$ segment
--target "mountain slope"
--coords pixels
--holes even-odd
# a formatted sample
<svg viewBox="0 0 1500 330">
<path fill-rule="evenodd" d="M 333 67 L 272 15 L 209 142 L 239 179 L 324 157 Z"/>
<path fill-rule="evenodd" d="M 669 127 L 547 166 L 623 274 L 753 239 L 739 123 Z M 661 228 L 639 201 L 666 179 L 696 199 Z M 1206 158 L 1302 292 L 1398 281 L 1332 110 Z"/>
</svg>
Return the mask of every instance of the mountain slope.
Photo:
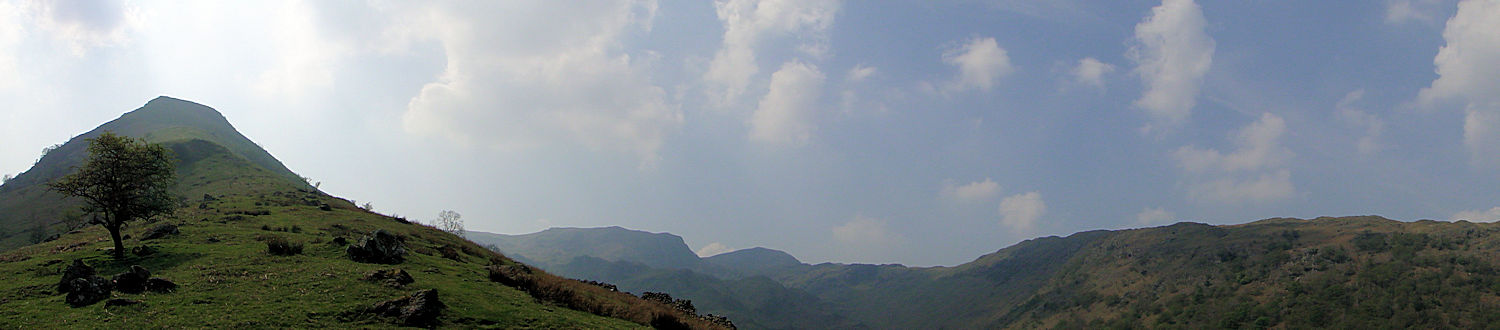
<svg viewBox="0 0 1500 330">
<path fill-rule="evenodd" d="M 505 252 L 524 256 L 528 260 L 546 264 L 564 264 L 579 256 L 588 256 L 613 261 L 622 261 L 638 263 L 657 268 L 678 269 L 691 269 L 699 266 L 700 260 L 686 245 L 681 237 L 665 233 L 651 233 L 615 227 L 599 228 L 552 228 L 536 233 L 521 235 L 508 235 L 479 232 L 471 232 L 469 238 L 482 243 L 495 245 Z"/>
<path fill-rule="evenodd" d="M 733 279 L 760 276 L 775 282 L 774 291 L 810 294 L 782 301 L 808 302 L 844 319 L 821 327 L 928 328 L 1280 328 L 1490 328 L 1500 323 L 1500 266 L 1500 225 L 1487 223 L 1419 221 L 1401 222 L 1373 216 L 1303 220 L 1279 218 L 1227 226 L 1186 223 L 1143 229 L 1080 232 L 1066 237 L 1045 237 L 1025 241 L 955 267 L 910 268 L 898 265 L 831 264 L 792 264 L 775 250 L 754 250 L 706 258 L 703 262 L 740 273 L 713 279 L 712 272 L 667 271 L 640 265 L 621 265 L 580 257 L 574 263 L 550 266 L 581 277 L 647 286 L 687 298 L 712 300 L 725 314 L 738 316 L 753 327 L 772 328 L 778 325 L 747 321 L 786 318 L 757 309 L 742 297 L 725 294 Z M 610 244 L 603 242 L 573 242 L 577 244 Z"/>
<path fill-rule="evenodd" d="M 352 203 L 311 189 L 288 170 L 269 168 L 220 141 L 240 135 L 210 134 L 217 128 L 212 121 L 182 120 L 164 124 L 157 121 L 177 115 L 219 118 L 198 113 L 178 113 L 179 101 L 159 99 L 104 126 L 144 129 L 141 134 L 170 148 L 177 154 L 181 208 L 168 217 L 127 225 L 125 244 L 133 250 L 125 260 L 107 257 L 111 245 L 103 228 L 85 225 L 49 241 L 0 253 L 0 272 L 7 280 L 0 284 L 0 328 L 107 327 L 210 327 L 215 328 L 392 327 L 394 318 L 370 311 L 375 304 L 431 288 L 446 307 L 436 319 L 438 325 L 466 327 L 539 328 L 637 328 L 656 323 L 708 328 L 715 326 L 658 303 L 533 270 L 448 232 L 355 208 Z M 137 302 L 127 306 L 111 306 L 103 302 L 81 307 L 69 307 L 57 286 L 66 266 L 79 259 L 107 278 L 137 265 L 178 284 L 174 293 L 111 293 L 112 297 Z M 378 231 L 392 233 L 407 251 L 404 261 L 393 265 L 356 262 L 347 257 L 345 248 Z M 34 196 L 42 186 L 33 180 L 25 185 L 5 186 L 7 195 L 26 197 L 8 202 L 1 211 L 73 208 Z M 395 284 L 362 280 L 372 271 L 402 268 L 415 281 L 410 284 Z M 27 173 L 35 180 L 65 164 L 69 154 L 55 152 Z M 268 253 L 272 241 L 300 246 L 299 252 L 283 255 Z M 176 233 L 149 238 L 147 232 L 168 224 L 176 226 Z M 523 283 L 497 283 L 496 270 L 520 270 L 507 278 Z M 85 144 L 79 137 L 65 145 Z"/>
<path fill-rule="evenodd" d="M 182 167 L 191 166 L 195 161 L 206 159 L 216 162 L 245 162 L 254 166 L 232 167 L 277 179 L 269 180 L 285 187 L 312 188 L 266 151 L 239 133 L 217 110 L 192 102 L 163 96 L 152 100 L 140 108 L 73 138 L 46 153 L 32 168 L 0 186 L 0 251 L 27 244 L 31 231 L 41 229 L 49 231 L 41 236 L 56 234 L 52 230 L 67 218 L 82 215 L 69 213 L 76 208 L 76 201 L 64 200 L 58 195 L 48 190 L 45 184 L 70 172 L 71 168 L 81 165 L 87 156 L 88 139 L 108 131 L 121 135 L 145 139 L 149 142 L 166 144 L 176 152 Z M 181 191 L 183 196 L 195 196 L 188 191 Z M 186 182 L 194 178 L 181 178 Z"/>
</svg>

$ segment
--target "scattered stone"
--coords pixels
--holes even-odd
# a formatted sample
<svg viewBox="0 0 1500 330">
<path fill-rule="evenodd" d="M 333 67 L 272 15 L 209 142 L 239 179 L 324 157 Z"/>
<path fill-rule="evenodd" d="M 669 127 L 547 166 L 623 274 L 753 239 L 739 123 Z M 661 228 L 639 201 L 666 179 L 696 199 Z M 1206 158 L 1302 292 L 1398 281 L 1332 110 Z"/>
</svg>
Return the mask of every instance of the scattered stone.
<svg viewBox="0 0 1500 330">
<path fill-rule="evenodd" d="M 171 224 L 162 224 L 148 230 L 142 234 L 141 240 L 149 240 L 163 238 L 167 236 L 179 234 L 180 232 L 177 225 Z"/>
<path fill-rule="evenodd" d="M 325 203 L 320 203 L 318 206 L 319 209 L 323 211 L 332 211 L 332 207 L 329 204 Z"/>
<path fill-rule="evenodd" d="M 141 245 L 143 246 L 137 246 L 130 249 L 132 253 L 138 256 L 146 256 L 154 254 L 159 251 L 157 249 L 149 246 Z"/>
<path fill-rule="evenodd" d="M 362 280 L 381 283 L 391 287 L 398 287 L 415 282 L 414 280 L 408 273 L 401 269 L 395 268 L 390 269 L 377 270 L 367 273 Z"/>
<path fill-rule="evenodd" d="M 210 236 L 205 240 L 209 243 L 217 243 L 221 241 L 218 237 L 214 236 Z"/>
<path fill-rule="evenodd" d="M 128 299 L 122 298 L 116 298 L 114 299 L 110 299 L 104 303 L 106 307 L 123 306 L 128 306 L 133 305 L 142 304 L 143 302 L 139 300 Z"/>
<path fill-rule="evenodd" d="M 74 279 L 87 279 L 97 275 L 96 270 L 86 264 L 81 260 L 74 260 L 72 264 L 64 269 L 62 273 L 62 277 L 57 286 L 57 292 L 62 293 L 66 293 L 74 290 L 71 286 Z"/>
<path fill-rule="evenodd" d="M 143 267 L 138 265 L 134 265 L 126 272 L 114 275 L 113 279 L 115 290 L 124 293 L 137 294 L 146 291 L 147 280 L 151 278 L 151 273 Z"/>
<path fill-rule="evenodd" d="M 358 262 L 384 264 L 398 264 L 404 262 L 404 257 L 407 253 L 405 246 L 398 237 L 383 230 L 378 229 L 372 233 L 362 238 L 358 242 L 347 247 L 346 253 L 350 259 Z"/>
<path fill-rule="evenodd" d="M 216 201 L 218 199 L 213 196 L 209 194 L 204 194 L 202 200 L 206 202 L 212 201 Z"/>
<path fill-rule="evenodd" d="M 163 278 L 157 277 L 152 277 L 146 281 L 145 287 L 147 291 L 158 293 L 170 293 L 175 291 L 178 286 L 175 283 Z"/>
<path fill-rule="evenodd" d="M 418 291 L 409 296 L 375 303 L 369 310 L 370 313 L 396 318 L 397 323 L 407 326 L 425 326 L 434 325 L 437 318 L 446 306 L 439 301 L 436 290 L 428 289 Z"/>
<path fill-rule="evenodd" d="M 110 293 L 110 283 L 102 277 L 96 275 L 88 278 L 75 278 L 69 284 L 70 290 L 65 298 L 65 302 L 71 306 L 75 307 L 79 307 L 91 305 L 109 297 Z"/>
</svg>

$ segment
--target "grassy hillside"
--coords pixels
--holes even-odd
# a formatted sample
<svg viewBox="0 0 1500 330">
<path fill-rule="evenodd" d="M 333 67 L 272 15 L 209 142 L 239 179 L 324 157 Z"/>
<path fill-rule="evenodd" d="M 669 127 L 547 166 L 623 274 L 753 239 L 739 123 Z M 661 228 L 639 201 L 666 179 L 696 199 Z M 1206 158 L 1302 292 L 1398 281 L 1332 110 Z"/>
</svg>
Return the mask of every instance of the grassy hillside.
<svg viewBox="0 0 1500 330">
<path fill-rule="evenodd" d="M 535 270 L 457 236 L 430 227 L 358 209 L 352 203 L 311 189 L 283 169 L 270 168 L 215 140 L 210 128 L 134 123 L 148 119 L 153 103 L 105 126 L 159 127 L 144 134 L 173 150 L 178 159 L 180 207 L 173 215 L 126 226 L 126 247 L 134 249 L 125 260 L 117 260 L 107 255 L 112 246 L 105 231 L 99 226 L 71 226 L 62 220 L 52 226 L 62 234 L 53 240 L 0 253 L 0 324 L 0 328 L 105 327 L 117 328 L 174 327 L 212 328 L 395 327 L 394 318 L 369 311 L 375 304 L 431 288 L 446 307 L 437 319 L 439 326 L 521 328 L 638 328 L 657 325 L 715 328 L 713 324 L 662 304 Z M 137 265 L 177 284 L 176 290 L 168 293 L 111 293 L 112 297 L 140 302 L 129 306 L 110 306 L 104 302 L 71 308 L 57 287 L 66 266 L 80 259 L 107 278 Z M 394 265 L 354 262 L 345 253 L 347 246 L 378 230 L 396 235 L 408 251 L 404 261 Z M 56 197 L 36 196 L 43 186 L 33 181 L 6 187 L 8 196 L 31 196 L 15 200 L 7 199 L 2 213 L 19 210 L 74 209 L 73 203 L 56 203 Z M 401 269 L 415 280 L 401 286 L 363 279 L 374 270 Z M 146 232 L 165 224 L 177 225 L 177 233 L 146 240 Z M 273 241 L 301 247 L 299 252 L 281 255 L 267 249 Z M 67 163 L 67 153 L 53 153 L 41 163 L 54 166 Z M 58 170 L 39 166 L 27 172 L 33 180 Z M 496 271 L 512 271 L 498 280 Z"/>
<path fill-rule="evenodd" d="M 62 222 L 75 215 L 76 202 L 62 199 L 58 195 L 47 190 L 45 184 L 68 173 L 72 167 L 80 165 L 87 156 L 87 139 L 109 131 L 120 135 L 141 138 L 153 143 L 181 143 L 197 140 L 226 149 L 230 155 L 255 166 L 244 167 L 258 175 L 268 175 L 282 180 L 274 180 L 299 188 L 312 188 L 269 153 L 241 134 L 218 112 L 204 105 L 163 96 L 152 100 L 143 106 L 51 149 L 29 170 L 20 174 L 0 187 L 0 251 L 31 243 L 31 235 L 49 236 L 57 233 Z M 177 150 L 180 158 L 193 158 L 197 151 L 186 145 L 187 150 Z M 196 196 L 185 192 L 184 196 Z M 39 229 L 44 233 L 33 233 Z"/>
</svg>

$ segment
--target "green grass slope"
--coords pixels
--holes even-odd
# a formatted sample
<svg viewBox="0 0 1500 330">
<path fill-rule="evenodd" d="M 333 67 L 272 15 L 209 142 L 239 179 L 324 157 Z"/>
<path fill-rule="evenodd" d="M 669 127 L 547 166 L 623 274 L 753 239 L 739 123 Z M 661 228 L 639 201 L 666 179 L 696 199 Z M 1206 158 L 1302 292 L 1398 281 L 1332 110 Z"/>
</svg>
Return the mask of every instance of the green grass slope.
<svg viewBox="0 0 1500 330">
<path fill-rule="evenodd" d="M 535 270 L 526 284 L 503 285 L 494 281 L 493 266 L 522 267 L 519 263 L 452 234 L 422 225 L 358 209 L 352 203 L 306 187 L 305 183 L 277 169 L 269 169 L 226 146 L 209 139 L 197 127 L 169 126 L 145 134 L 175 151 L 178 161 L 180 208 L 169 216 L 126 226 L 126 248 L 145 246 L 156 252 L 117 260 L 107 255 L 112 246 L 105 231 L 99 226 L 78 226 L 53 240 L 0 253 L 0 324 L 0 328 L 205 328 L 395 327 L 391 319 L 363 312 L 375 303 L 405 296 L 420 289 L 435 289 L 446 308 L 438 319 L 440 326 L 494 328 L 641 328 L 663 320 L 677 320 L 695 329 L 715 326 L 658 303 Z M 113 292 L 113 297 L 143 301 L 140 305 L 107 307 L 102 303 L 76 308 L 68 306 L 56 289 L 62 270 L 74 260 L 83 260 L 107 278 L 138 264 L 178 285 L 176 292 L 132 294 Z M 409 252 L 404 263 L 393 265 L 359 263 L 346 258 L 344 242 L 352 243 L 379 229 L 400 236 Z M 403 268 L 416 282 L 396 288 L 361 280 L 371 270 Z M 7 202 L 4 212 L 18 209 L 75 208 L 75 203 L 34 196 Z M 269 254 L 266 241 L 283 240 L 304 246 L 303 253 L 286 256 Z M 161 224 L 177 224 L 180 234 L 142 241 L 144 231 Z M 10 197 L 34 194 L 41 185 L 6 185 Z M 46 172 L 35 168 L 27 174 Z"/>
<path fill-rule="evenodd" d="M 64 200 L 58 195 L 48 190 L 45 184 L 68 173 L 87 158 L 87 140 L 107 131 L 126 136 L 141 138 L 153 143 L 182 142 L 200 140 L 227 150 L 230 158 L 239 158 L 255 166 L 249 167 L 258 173 L 284 179 L 278 180 L 299 188 L 311 188 L 269 153 L 241 134 L 216 110 L 200 104 L 163 96 L 152 100 L 140 108 L 73 138 L 47 153 L 29 170 L 20 174 L 0 187 L 0 251 L 28 244 L 33 231 L 42 229 L 40 236 L 49 236 L 56 233 L 57 227 L 77 209 L 75 201 Z M 179 158 L 194 157 L 191 152 L 185 153 L 175 149 Z"/>
</svg>

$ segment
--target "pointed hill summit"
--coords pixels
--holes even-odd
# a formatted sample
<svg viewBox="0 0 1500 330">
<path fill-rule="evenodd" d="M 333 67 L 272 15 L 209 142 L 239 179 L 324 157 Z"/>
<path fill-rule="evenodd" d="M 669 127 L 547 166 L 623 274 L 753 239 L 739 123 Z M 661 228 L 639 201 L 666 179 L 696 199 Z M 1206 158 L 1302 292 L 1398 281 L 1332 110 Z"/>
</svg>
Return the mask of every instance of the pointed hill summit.
<svg viewBox="0 0 1500 330">
<path fill-rule="evenodd" d="M 352 202 L 316 190 L 263 149 L 237 131 L 219 111 L 190 101 L 161 97 L 50 150 L 32 168 L 0 186 L 0 274 L 0 328 L 264 328 L 436 326 L 470 328 L 722 328 L 722 322 L 661 301 L 648 301 L 603 285 L 559 277 L 511 259 L 458 236 L 422 224 L 356 207 Z M 107 131 L 163 145 L 175 153 L 178 207 L 171 215 L 128 223 L 123 231 L 128 255 L 121 260 L 110 256 L 114 246 L 103 227 L 88 224 L 79 202 L 48 190 L 47 183 L 70 173 L 88 159 L 88 140 Z"/>
</svg>

